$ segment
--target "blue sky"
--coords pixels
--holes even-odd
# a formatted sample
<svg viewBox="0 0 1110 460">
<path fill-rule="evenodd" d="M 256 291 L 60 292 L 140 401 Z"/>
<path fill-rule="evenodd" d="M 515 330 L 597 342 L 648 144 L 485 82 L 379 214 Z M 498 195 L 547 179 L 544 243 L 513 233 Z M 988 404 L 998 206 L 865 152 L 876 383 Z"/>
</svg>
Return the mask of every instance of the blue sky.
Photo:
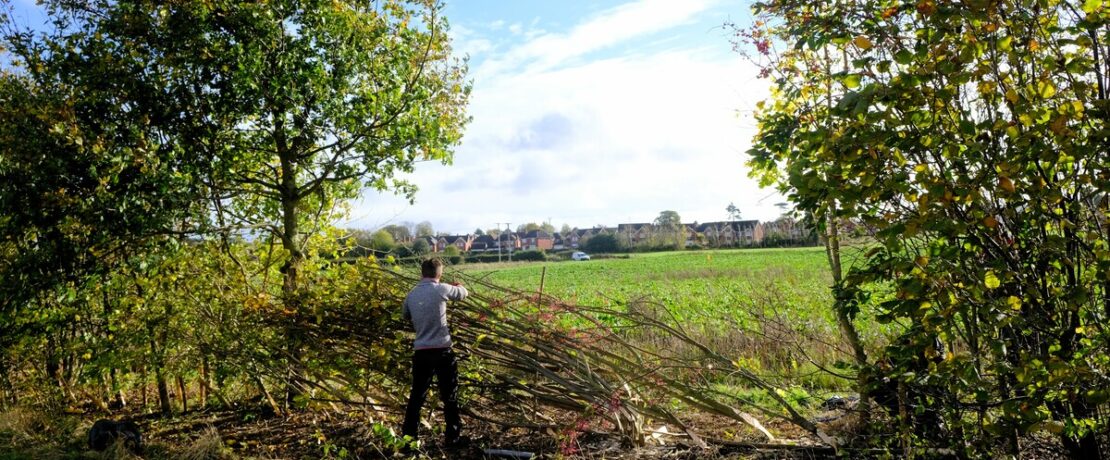
<svg viewBox="0 0 1110 460">
<path fill-rule="evenodd" d="M 728 20 L 744 23 L 750 19 L 750 2 L 709 0 L 565 1 L 455 0 L 446 9 L 456 52 L 469 56 L 474 88 L 469 112 L 473 118 L 452 165 L 420 164 L 411 178 L 421 187 L 414 205 L 390 195 L 367 193 L 351 210 L 350 226 L 371 228 L 390 223 L 430 220 L 438 230 L 460 233 L 493 226 L 498 222 L 524 223 L 546 221 L 580 227 L 627 222 L 650 222 L 663 210 L 675 210 L 688 222 L 727 219 L 726 206 L 734 201 L 746 218 L 773 219 L 780 214 L 774 204 L 784 200 L 772 190 L 759 189 L 743 164 L 756 125 L 750 110 L 768 94 L 767 81 L 756 78 L 758 70 L 732 50 L 727 34 L 720 26 Z"/>
<path fill-rule="evenodd" d="M 563 1 L 543 0 L 445 0 L 455 54 L 469 57 L 473 91 L 468 113 L 473 117 L 451 165 L 420 163 L 408 178 L 419 186 L 415 205 L 400 197 L 368 191 L 351 205 L 345 226 L 367 228 L 405 222 L 431 221 L 438 231 L 457 233 L 494 227 L 497 222 L 548 222 L 581 227 L 651 221 L 663 210 L 676 210 L 686 222 L 724 220 L 728 203 L 735 202 L 746 218 L 769 220 L 780 215 L 774 204 L 784 200 L 772 190 L 759 189 L 743 164 L 756 126 L 750 110 L 768 95 L 768 81 L 756 78 L 757 68 L 732 51 L 727 32 L 720 28 L 725 21 L 747 22 L 751 18 L 749 1 L 701 0 Z M 42 24 L 44 18 L 32 0 L 13 0 L 14 14 L 25 24 Z"/>
</svg>

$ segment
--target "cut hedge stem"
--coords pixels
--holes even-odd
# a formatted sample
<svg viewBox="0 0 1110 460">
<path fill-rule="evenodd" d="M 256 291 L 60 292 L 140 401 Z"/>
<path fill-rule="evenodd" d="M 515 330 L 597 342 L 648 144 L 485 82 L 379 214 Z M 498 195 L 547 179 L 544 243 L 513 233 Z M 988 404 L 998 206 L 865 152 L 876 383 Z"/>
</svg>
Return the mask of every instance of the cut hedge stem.
<svg viewBox="0 0 1110 460">
<path fill-rule="evenodd" d="M 554 297 L 511 289 L 459 273 L 450 273 L 452 279 L 466 283 L 472 295 L 448 306 L 454 344 L 462 359 L 463 397 L 471 415 L 493 423 L 514 427 L 557 428 L 563 432 L 602 431 L 618 433 L 628 443 L 642 446 L 651 435 L 644 432 L 649 421 L 661 421 L 679 427 L 697 444 L 705 445 L 696 425 L 671 408 L 677 402 L 685 410 L 720 416 L 750 426 L 773 442 L 774 436 L 749 412 L 797 425 L 834 449 L 836 442 L 800 413 L 779 393 L 783 390 L 739 365 L 739 361 L 696 340 L 664 305 L 637 299 L 637 308 L 572 305 Z M 419 279 L 401 270 L 365 265 L 362 292 L 318 308 L 314 315 L 296 315 L 294 323 L 308 346 L 300 360 L 297 385 L 307 392 L 328 392 L 335 400 L 365 403 L 372 407 L 401 406 L 408 385 L 409 327 L 399 316 L 404 295 Z M 722 382 L 765 391 L 769 401 L 731 394 L 718 388 Z M 647 334 L 668 339 L 665 347 L 635 341 L 634 334 Z M 276 380 L 284 376 L 276 365 L 267 374 Z"/>
</svg>

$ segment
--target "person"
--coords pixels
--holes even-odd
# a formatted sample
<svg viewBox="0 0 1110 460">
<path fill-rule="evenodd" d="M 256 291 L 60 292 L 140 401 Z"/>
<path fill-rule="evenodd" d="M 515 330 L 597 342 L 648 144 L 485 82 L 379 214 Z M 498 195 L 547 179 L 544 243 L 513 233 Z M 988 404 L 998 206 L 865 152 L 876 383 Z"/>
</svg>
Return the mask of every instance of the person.
<svg viewBox="0 0 1110 460">
<path fill-rule="evenodd" d="M 421 264 L 422 280 L 409 292 L 403 303 L 403 315 L 406 320 L 411 320 L 415 332 L 414 351 L 412 361 L 412 386 L 401 433 L 417 440 L 420 413 L 433 377 L 436 379 L 444 409 L 446 442 L 449 447 L 462 447 L 468 440 L 461 436 L 461 423 L 457 398 L 458 384 L 457 360 L 452 348 L 452 342 L 447 323 L 447 301 L 464 300 L 469 292 L 459 283 L 445 284 L 440 282 L 444 265 L 439 259 L 431 258 Z"/>
</svg>

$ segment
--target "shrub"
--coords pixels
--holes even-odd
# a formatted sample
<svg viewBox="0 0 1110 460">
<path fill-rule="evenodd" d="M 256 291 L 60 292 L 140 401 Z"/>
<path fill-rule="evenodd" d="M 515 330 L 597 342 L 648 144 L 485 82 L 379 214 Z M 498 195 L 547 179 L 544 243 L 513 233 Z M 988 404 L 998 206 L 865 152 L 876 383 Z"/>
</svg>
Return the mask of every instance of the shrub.
<svg viewBox="0 0 1110 460">
<path fill-rule="evenodd" d="M 450 264 L 455 265 L 463 263 L 464 259 L 459 249 L 455 246 L 451 245 L 446 247 L 443 252 L 444 257 Z"/>
<path fill-rule="evenodd" d="M 547 257 L 546 253 L 541 250 L 528 250 L 513 253 L 513 260 L 518 261 L 546 261 Z"/>
<path fill-rule="evenodd" d="M 590 237 L 583 246 L 583 250 L 594 253 L 607 253 L 618 252 L 620 249 L 620 245 L 616 236 L 608 234 L 602 234 Z"/>
</svg>

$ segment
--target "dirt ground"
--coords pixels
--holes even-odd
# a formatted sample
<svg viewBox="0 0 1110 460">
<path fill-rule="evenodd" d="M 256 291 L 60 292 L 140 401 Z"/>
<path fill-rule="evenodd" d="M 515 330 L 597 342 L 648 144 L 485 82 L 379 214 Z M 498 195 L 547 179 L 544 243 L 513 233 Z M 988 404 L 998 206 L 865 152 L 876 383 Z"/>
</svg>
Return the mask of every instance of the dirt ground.
<svg viewBox="0 0 1110 460">
<path fill-rule="evenodd" d="M 769 420 L 762 424 L 777 437 L 773 442 L 746 425 L 719 416 L 691 415 L 686 420 L 708 443 L 708 447 L 699 446 L 678 427 L 666 426 L 668 434 L 659 434 L 640 447 L 624 443 L 618 435 L 588 430 L 563 430 L 505 427 L 464 416 L 464 432 L 473 440 L 468 448 L 446 449 L 442 442 L 441 421 L 436 413 L 421 430 L 422 447 L 415 452 L 404 451 L 393 435 L 399 424 L 396 416 L 347 407 L 333 406 L 278 417 L 259 409 L 221 410 L 196 410 L 166 418 L 156 414 L 116 413 L 112 418 L 75 412 L 56 416 L 27 412 L 17 421 L 9 413 L 0 418 L 0 459 L 172 459 L 191 460 L 214 459 L 376 459 L 389 458 L 472 459 L 515 458 L 488 454 L 492 449 L 531 454 L 534 459 L 750 459 L 899 458 L 903 453 L 864 449 L 833 452 L 793 425 Z M 141 456 L 133 456 L 119 449 L 104 453 L 89 452 L 85 439 L 88 428 L 99 418 L 128 419 L 140 425 L 146 449 Z M 1052 436 L 1033 436 L 1022 441 L 1023 458 L 1045 459 L 1062 458 L 1063 452 Z M 851 441 L 851 418 L 833 415 L 821 427 L 844 441 Z"/>
</svg>

